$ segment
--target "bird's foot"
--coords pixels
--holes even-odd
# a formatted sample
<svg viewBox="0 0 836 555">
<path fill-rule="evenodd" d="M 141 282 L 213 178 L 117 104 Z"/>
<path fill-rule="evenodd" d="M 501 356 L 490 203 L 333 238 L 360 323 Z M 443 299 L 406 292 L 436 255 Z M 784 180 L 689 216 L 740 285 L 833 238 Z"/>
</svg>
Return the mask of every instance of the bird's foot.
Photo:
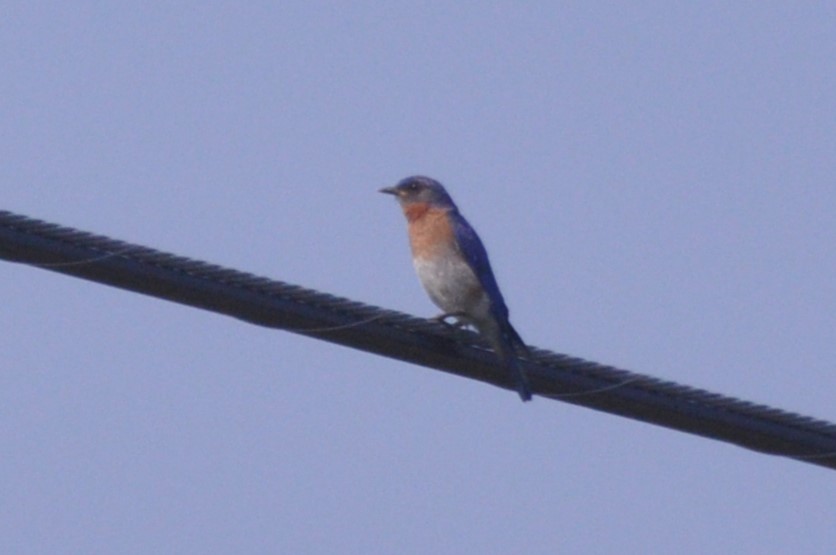
<svg viewBox="0 0 836 555">
<path fill-rule="evenodd" d="M 466 326 L 468 324 L 464 319 L 465 314 L 462 312 L 452 312 L 448 313 L 443 313 L 431 319 L 445 325 L 456 329 L 460 329 Z M 455 318 L 455 321 L 451 323 L 447 320 L 450 318 Z"/>
</svg>

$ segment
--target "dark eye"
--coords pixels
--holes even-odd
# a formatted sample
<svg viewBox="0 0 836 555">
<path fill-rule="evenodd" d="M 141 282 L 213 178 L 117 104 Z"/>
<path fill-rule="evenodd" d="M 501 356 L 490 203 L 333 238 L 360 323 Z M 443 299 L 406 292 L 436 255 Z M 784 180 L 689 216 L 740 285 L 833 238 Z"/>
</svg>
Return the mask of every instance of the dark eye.
<svg viewBox="0 0 836 555">
<path fill-rule="evenodd" d="M 416 182 L 412 182 L 407 185 L 408 190 L 411 192 L 415 192 L 419 190 L 420 189 L 420 185 Z"/>
</svg>

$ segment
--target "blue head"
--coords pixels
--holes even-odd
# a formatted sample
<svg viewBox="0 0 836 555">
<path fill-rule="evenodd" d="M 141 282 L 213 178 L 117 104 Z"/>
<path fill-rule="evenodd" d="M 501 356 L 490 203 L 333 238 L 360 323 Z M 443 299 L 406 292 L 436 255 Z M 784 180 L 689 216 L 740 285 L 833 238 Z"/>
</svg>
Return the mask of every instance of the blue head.
<svg viewBox="0 0 836 555">
<path fill-rule="evenodd" d="M 413 204 L 425 204 L 437 207 L 448 208 L 455 208 L 455 204 L 443 186 L 437 181 L 428 177 L 422 176 L 411 176 L 400 181 L 396 186 L 380 189 L 380 192 L 394 195 L 402 206 Z"/>
</svg>

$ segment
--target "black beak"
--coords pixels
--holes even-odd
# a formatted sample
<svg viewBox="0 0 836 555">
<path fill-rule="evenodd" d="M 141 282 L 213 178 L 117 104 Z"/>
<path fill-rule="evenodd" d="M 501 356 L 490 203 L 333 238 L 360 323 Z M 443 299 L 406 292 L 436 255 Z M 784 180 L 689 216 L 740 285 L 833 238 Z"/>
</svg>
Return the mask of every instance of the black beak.
<svg viewBox="0 0 836 555">
<path fill-rule="evenodd" d="M 391 194 L 397 196 L 399 195 L 399 190 L 395 187 L 385 187 L 379 190 L 380 193 Z"/>
</svg>

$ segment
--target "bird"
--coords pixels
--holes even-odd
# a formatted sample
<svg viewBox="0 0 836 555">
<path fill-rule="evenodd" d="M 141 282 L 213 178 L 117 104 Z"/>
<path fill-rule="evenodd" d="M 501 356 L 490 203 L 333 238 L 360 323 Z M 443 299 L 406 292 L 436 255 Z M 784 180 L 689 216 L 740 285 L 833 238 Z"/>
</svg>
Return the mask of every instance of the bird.
<svg viewBox="0 0 836 555">
<path fill-rule="evenodd" d="M 435 318 L 447 324 L 447 318 L 455 318 L 458 325 L 471 325 L 486 339 L 510 373 L 511 378 L 522 401 L 530 401 L 532 396 L 529 382 L 516 357 L 516 352 L 529 353 L 525 343 L 509 321 L 509 312 L 494 276 L 485 247 L 477 233 L 460 212 L 452 198 L 441 183 L 429 177 L 417 175 L 402 179 L 394 186 L 381 188 L 379 192 L 395 196 L 407 220 L 408 232 L 414 267 L 421 283 L 433 303 L 444 312 Z"/>
</svg>

